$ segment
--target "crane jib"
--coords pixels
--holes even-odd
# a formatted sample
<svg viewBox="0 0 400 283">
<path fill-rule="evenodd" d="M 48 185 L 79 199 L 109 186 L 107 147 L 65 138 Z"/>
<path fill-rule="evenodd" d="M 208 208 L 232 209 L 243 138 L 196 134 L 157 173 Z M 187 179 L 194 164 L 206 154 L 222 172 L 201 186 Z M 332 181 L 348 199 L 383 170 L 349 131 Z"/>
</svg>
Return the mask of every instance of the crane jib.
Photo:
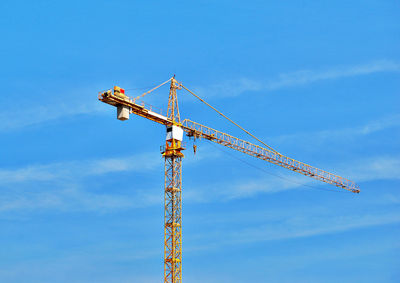
<svg viewBox="0 0 400 283">
<path fill-rule="evenodd" d="M 244 153 L 269 162 L 321 181 L 328 183 L 355 193 L 359 193 L 360 191 L 356 183 L 352 181 L 304 163 L 256 145 L 211 128 L 186 119 L 182 123 L 184 129 L 189 135 L 201 138 L 205 138 L 216 143 L 226 146 Z"/>
<path fill-rule="evenodd" d="M 209 140 L 244 153 L 269 162 L 323 182 L 328 183 L 355 193 L 360 193 L 358 185 L 352 181 L 296 160 L 251 143 L 214 129 L 186 119 L 179 125 L 183 129 L 188 136 L 194 136 L 198 138 L 205 138 Z M 139 104 L 134 100 L 117 96 L 106 92 L 99 95 L 99 100 L 114 106 L 123 105 L 130 107 L 131 113 L 148 119 L 163 125 L 169 125 L 176 124 L 166 117 L 153 111 L 144 104 Z"/>
</svg>

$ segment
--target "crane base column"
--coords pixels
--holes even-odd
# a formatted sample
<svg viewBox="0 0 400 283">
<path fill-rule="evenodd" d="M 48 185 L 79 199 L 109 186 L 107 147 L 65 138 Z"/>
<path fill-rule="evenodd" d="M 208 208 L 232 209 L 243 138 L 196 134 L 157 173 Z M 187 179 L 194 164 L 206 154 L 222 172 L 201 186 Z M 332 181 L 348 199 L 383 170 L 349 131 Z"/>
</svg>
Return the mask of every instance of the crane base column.
<svg viewBox="0 0 400 283">
<path fill-rule="evenodd" d="M 177 148 L 178 141 L 168 141 L 163 156 L 165 159 L 165 182 L 164 193 L 165 197 L 164 202 L 165 207 L 164 220 L 164 283 L 182 283 L 182 230 L 182 180 L 181 167 L 183 154 L 179 151 L 183 149 L 179 145 Z"/>
</svg>

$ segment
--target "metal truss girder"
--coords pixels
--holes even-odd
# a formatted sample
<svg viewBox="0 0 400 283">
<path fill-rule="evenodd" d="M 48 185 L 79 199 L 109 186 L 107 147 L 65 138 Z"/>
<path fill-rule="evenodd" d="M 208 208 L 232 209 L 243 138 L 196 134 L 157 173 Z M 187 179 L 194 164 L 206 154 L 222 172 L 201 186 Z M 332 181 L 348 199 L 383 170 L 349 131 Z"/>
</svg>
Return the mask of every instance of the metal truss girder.
<svg viewBox="0 0 400 283">
<path fill-rule="evenodd" d="M 181 171 L 182 159 L 181 155 L 174 155 L 170 156 L 164 156 L 165 160 L 165 185 L 164 232 L 164 283 L 178 283 L 182 282 L 182 229 L 181 231 L 182 225 L 182 178 Z"/>
<path fill-rule="evenodd" d="M 269 162 L 293 171 L 336 186 L 350 191 L 356 193 L 360 191 L 356 183 L 344 178 L 296 160 L 280 154 L 243 140 L 237 138 L 198 123 L 186 119 L 182 122 L 182 126 L 188 136 L 193 136 L 199 138 L 205 138 L 216 143 L 220 144 L 244 153 Z"/>
</svg>

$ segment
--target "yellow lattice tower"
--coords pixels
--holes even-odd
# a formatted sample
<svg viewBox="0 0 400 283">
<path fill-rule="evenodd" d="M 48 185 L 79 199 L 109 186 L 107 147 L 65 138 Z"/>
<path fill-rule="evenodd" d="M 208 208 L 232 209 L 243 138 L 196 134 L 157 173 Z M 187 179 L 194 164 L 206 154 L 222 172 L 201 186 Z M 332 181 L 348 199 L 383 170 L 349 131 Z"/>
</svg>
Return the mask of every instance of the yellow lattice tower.
<svg viewBox="0 0 400 283">
<path fill-rule="evenodd" d="M 164 224 L 164 283 L 180 283 L 182 280 L 182 192 L 182 174 L 181 174 L 183 154 L 180 152 L 184 149 L 182 146 L 183 130 L 175 124 L 180 124 L 180 118 L 176 90 L 179 87 L 175 79 L 171 79 L 167 116 L 173 122 L 167 126 L 167 133 L 165 150 L 162 152 L 165 159 L 165 191 Z"/>
</svg>

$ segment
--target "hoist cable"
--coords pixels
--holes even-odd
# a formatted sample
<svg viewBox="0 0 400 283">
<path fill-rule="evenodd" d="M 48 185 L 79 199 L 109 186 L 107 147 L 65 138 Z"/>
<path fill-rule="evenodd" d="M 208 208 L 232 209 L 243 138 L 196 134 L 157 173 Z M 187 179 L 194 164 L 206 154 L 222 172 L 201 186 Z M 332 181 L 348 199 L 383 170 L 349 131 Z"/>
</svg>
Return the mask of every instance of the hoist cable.
<svg viewBox="0 0 400 283">
<path fill-rule="evenodd" d="M 280 153 L 259 139 L 239 125 L 232 120 L 228 117 L 212 106 L 205 101 L 197 95 L 187 88 L 184 85 L 180 84 L 182 87 L 183 88 L 202 102 L 215 111 L 233 124 L 238 127 L 243 131 L 258 141 L 262 144 L 267 147 L 274 152 L 280 155 Z"/>
</svg>

